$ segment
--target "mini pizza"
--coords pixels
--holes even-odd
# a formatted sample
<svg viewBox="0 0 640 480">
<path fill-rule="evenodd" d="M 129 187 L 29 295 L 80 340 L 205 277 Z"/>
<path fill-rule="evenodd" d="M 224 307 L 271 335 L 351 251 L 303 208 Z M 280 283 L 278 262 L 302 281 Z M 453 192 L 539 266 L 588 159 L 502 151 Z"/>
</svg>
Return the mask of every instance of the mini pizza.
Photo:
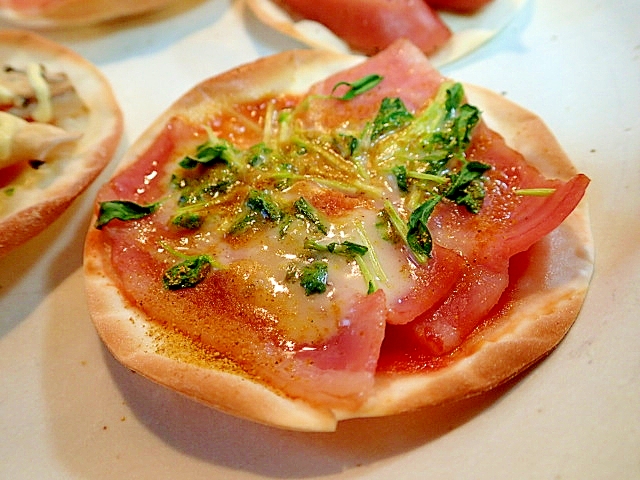
<svg viewBox="0 0 640 480">
<path fill-rule="evenodd" d="M 328 49 L 338 52 L 371 55 L 385 48 L 400 38 L 408 39 L 428 55 L 433 65 L 441 65 L 456 60 L 480 46 L 502 29 L 524 5 L 524 0 L 422 0 L 418 1 L 396 0 L 319 0 L 311 2 L 304 0 L 246 0 L 249 8 L 259 20 L 284 34 L 312 47 Z"/>
<path fill-rule="evenodd" d="M 443 77 L 416 46 L 402 39 L 369 59 L 316 50 L 283 52 L 202 82 L 169 107 L 134 144 L 112 178 L 98 193 L 93 223 L 86 238 L 84 267 L 91 317 L 104 343 L 121 363 L 152 380 L 223 411 L 269 425 L 298 430 L 333 430 L 341 419 L 394 414 L 483 392 L 509 379 L 548 353 L 563 337 L 578 315 L 592 272 L 591 232 L 583 197 L 590 179 L 576 171 L 540 118 L 493 93 Z"/>
<path fill-rule="evenodd" d="M 0 34 L 0 57 L 2 64 L 0 81 L 0 257 L 4 255 L 42 231 L 64 212 L 71 203 L 100 173 L 114 154 L 122 134 L 122 115 L 107 80 L 94 65 L 65 47 L 29 32 L 16 30 L 2 30 Z"/>
<path fill-rule="evenodd" d="M 37 28 L 45 29 L 84 26 L 96 24 L 115 19 L 149 12 L 160 9 L 173 2 L 173 0 L 138 0 L 134 1 L 126 0 L 0 0 L 0 19 L 20 27 Z"/>
</svg>

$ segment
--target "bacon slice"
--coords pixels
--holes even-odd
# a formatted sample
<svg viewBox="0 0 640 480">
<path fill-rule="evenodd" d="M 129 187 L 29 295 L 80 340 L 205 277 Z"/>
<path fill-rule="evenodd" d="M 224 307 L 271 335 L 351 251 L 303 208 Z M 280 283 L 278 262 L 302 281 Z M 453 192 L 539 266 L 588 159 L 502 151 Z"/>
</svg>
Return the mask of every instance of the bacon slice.
<svg viewBox="0 0 640 480">
<path fill-rule="evenodd" d="M 420 48 L 426 54 L 432 53 L 444 44 L 452 35 L 451 31 L 435 12 L 425 2 L 410 0 L 321 0 L 317 1 L 299 0 L 281 0 L 283 4 L 296 14 L 304 18 L 318 22 L 324 25 L 345 41 L 353 48 L 366 54 L 374 54 L 384 49 L 400 38 L 407 38 Z"/>
<path fill-rule="evenodd" d="M 292 372 L 284 377 L 281 386 L 293 394 L 308 398 L 310 391 L 317 391 L 315 398 L 323 403 L 344 406 L 357 405 L 373 385 L 379 351 L 384 336 L 386 313 L 386 300 L 382 289 L 373 294 L 360 297 L 350 308 L 348 312 L 341 321 L 342 325 L 338 334 L 324 345 L 303 350 L 297 353 L 294 360 L 288 362 L 280 372 Z"/>
<path fill-rule="evenodd" d="M 432 8 L 440 10 L 445 10 L 459 13 L 470 14 L 480 9 L 492 1 L 493 0 L 425 0 Z"/>
<path fill-rule="evenodd" d="M 414 111 L 420 107 L 435 94 L 444 78 L 409 41 L 396 41 L 379 54 L 348 70 L 334 74 L 310 88 L 308 99 L 310 106 L 304 118 L 306 128 L 324 129 L 345 128 L 357 130 L 363 126 L 365 122 L 375 116 L 379 108 L 381 100 L 386 97 L 401 97 L 409 110 Z M 385 80 L 365 94 L 356 97 L 346 102 L 336 99 L 324 98 L 331 95 L 338 82 L 353 82 L 370 74 L 381 74 Z M 340 87 L 335 92 L 336 96 L 342 93 Z"/>
<path fill-rule="evenodd" d="M 387 323 L 395 325 L 401 325 L 406 324 L 421 316 L 426 312 L 431 311 L 445 299 L 463 275 L 465 270 L 465 258 L 451 250 L 435 245 L 432 257 L 427 263 L 420 266 L 416 271 L 415 281 L 408 292 L 401 296 L 390 300 L 388 308 Z"/>
</svg>

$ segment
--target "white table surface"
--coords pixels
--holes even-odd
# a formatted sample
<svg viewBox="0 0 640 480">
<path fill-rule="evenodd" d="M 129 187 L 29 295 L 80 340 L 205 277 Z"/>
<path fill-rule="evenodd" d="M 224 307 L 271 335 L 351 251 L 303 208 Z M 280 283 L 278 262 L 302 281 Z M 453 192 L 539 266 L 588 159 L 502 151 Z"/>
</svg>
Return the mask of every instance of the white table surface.
<svg viewBox="0 0 640 480">
<path fill-rule="evenodd" d="M 590 291 L 578 320 L 561 345 L 547 359 L 516 380 L 484 396 L 457 404 L 394 417 L 345 422 L 333 434 L 303 434 L 272 429 L 220 414 L 141 378 L 114 361 L 99 341 L 88 316 L 81 272 L 82 244 L 96 187 L 107 179 L 113 166 L 47 231 L 0 261 L 0 478 L 7 479 L 426 479 L 640 479 L 640 0 L 531 0 L 502 33 L 470 56 L 442 68 L 446 75 L 497 90 L 543 117 L 580 170 L 593 179 L 588 191 L 596 249 L 596 268 Z M 258 57 L 300 45 L 268 29 L 230 0 L 191 1 L 163 13 L 99 28 L 45 35 L 68 45 L 97 64 L 109 78 L 126 116 L 125 134 L 118 156 L 167 105 L 198 81 Z"/>
</svg>

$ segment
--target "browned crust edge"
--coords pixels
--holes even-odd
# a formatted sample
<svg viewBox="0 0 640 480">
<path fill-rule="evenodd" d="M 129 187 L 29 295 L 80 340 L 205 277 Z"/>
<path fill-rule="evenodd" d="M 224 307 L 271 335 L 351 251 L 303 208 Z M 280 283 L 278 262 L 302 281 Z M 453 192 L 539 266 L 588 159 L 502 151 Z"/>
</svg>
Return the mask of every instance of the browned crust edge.
<svg viewBox="0 0 640 480">
<path fill-rule="evenodd" d="M 18 27 L 44 29 L 65 28 L 92 25 L 114 19 L 121 18 L 158 10 L 174 2 L 175 0 L 67 0 L 63 2 L 51 2 L 47 6 L 29 11 L 21 11 L 6 5 L 0 0 L 0 18 Z"/>
<path fill-rule="evenodd" d="M 513 308 L 489 325 L 477 330 L 455 354 L 455 360 L 449 366 L 434 372 L 396 377 L 378 376 L 372 396 L 356 411 L 335 411 L 310 405 L 301 400 L 288 398 L 263 386 L 260 382 L 235 374 L 227 369 L 181 362 L 156 353 L 152 338 L 153 324 L 123 298 L 109 272 L 108 252 L 104 252 L 97 231 L 91 227 L 86 238 L 84 266 L 89 307 L 94 324 L 107 347 L 120 362 L 159 383 L 220 410 L 261 423 L 289 429 L 311 431 L 334 431 L 338 421 L 350 418 L 387 415 L 461 398 L 487 390 L 513 377 L 553 349 L 564 336 L 574 321 L 582 304 L 592 272 L 593 256 L 590 225 L 584 201 L 562 226 L 551 234 L 540 247 L 541 256 L 534 278 L 543 277 L 548 280 L 543 289 L 518 301 Z M 125 156 L 119 169 L 135 161 L 138 154 L 144 151 L 167 119 L 177 112 L 186 113 L 193 119 L 202 118 L 205 111 L 216 104 L 285 91 L 301 92 L 312 82 L 360 61 L 356 58 L 318 51 L 293 51 L 262 59 L 201 83 L 172 105 L 140 138 Z M 494 93 L 467 85 L 469 100 L 483 109 L 487 124 L 504 135 L 510 145 L 520 150 L 547 175 L 564 178 L 574 173 L 575 169 L 549 130 L 538 117 Z"/>
<path fill-rule="evenodd" d="M 42 231 L 63 213 L 77 196 L 84 191 L 105 167 L 114 155 L 122 136 L 123 120 L 121 111 L 108 81 L 94 65 L 68 48 L 33 33 L 21 30 L 1 30 L 0 35 L 0 58 L 3 64 L 12 65 L 30 60 L 43 63 L 49 71 L 61 71 L 68 74 L 79 95 L 87 106 L 89 110 L 87 127 L 73 152 L 66 158 L 63 172 L 55 177 L 45 188 L 33 187 L 32 196 L 14 209 L 3 213 L 0 217 L 0 258 Z"/>
</svg>

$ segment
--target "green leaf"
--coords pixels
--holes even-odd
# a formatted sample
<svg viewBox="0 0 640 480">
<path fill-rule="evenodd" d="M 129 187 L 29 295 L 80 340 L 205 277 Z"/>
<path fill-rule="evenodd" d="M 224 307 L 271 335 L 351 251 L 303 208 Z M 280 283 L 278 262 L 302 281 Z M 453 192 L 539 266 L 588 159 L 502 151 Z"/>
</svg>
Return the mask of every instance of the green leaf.
<svg viewBox="0 0 640 480">
<path fill-rule="evenodd" d="M 413 120 L 414 116 L 408 111 L 400 98 L 384 98 L 381 103 L 379 110 L 373 122 L 371 137 L 372 142 L 377 139 L 390 132 L 395 131 L 408 124 Z"/>
<path fill-rule="evenodd" d="M 441 200 L 442 196 L 436 195 L 431 198 L 422 204 L 411 213 L 408 223 L 407 243 L 413 252 L 429 257 L 431 256 L 432 244 L 432 238 L 428 226 L 428 220 L 436 206 Z"/>
<path fill-rule="evenodd" d="M 362 245 L 349 241 L 345 241 L 340 243 L 334 242 L 330 243 L 327 247 L 329 252 L 350 257 L 361 256 L 367 253 L 368 249 L 366 246 Z"/>
<path fill-rule="evenodd" d="M 480 112 L 478 108 L 465 103 L 459 107 L 453 120 L 453 124 L 451 128 L 452 135 L 456 140 L 458 152 L 464 152 L 470 144 L 472 131 L 480 120 Z"/>
<path fill-rule="evenodd" d="M 224 140 L 214 141 L 210 140 L 198 146 L 195 155 L 186 155 L 178 164 L 185 169 L 192 169 L 199 165 L 210 166 L 217 163 L 223 163 L 229 165 L 233 165 L 236 161 L 236 157 L 238 153 L 231 143 Z"/>
<path fill-rule="evenodd" d="M 400 191 L 404 192 L 408 192 L 408 187 L 407 168 L 403 165 L 398 165 L 392 168 L 392 172 L 396 179 L 397 184 Z"/>
<path fill-rule="evenodd" d="M 294 202 L 294 206 L 297 216 L 303 219 L 308 221 L 316 227 L 318 231 L 325 235 L 327 234 L 327 230 L 325 226 L 319 217 L 316 210 L 314 208 L 304 197 L 300 197 L 299 199 Z"/>
<path fill-rule="evenodd" d="M 455 83 L 447 89 L 447 96 L 445 102 L 445 109 L 447 112 L 451 112 L 458 108 L 462 103 L 464 99 L 464 89 L 460 83 Z"/>
<path fill-rule="evenodd" d="M 369 294 L 376 291 L 375 280 L 372 273 L 362 257 L 369 251 L 369 247 L 349 241 L 339 243 L 334 242 L 324 245 L 310 239 L 306 239 L 304 244 L 305 248 L 321 252 L 327 252 L 345 257 L 350 260 L 355 260 L 367 285 L 367 293 Z"/>
<path fill-rule="evenodd" d="M 193 287 L 205 279 L 209 273 L 212 266 L 211 259 L 206 255 L 201 255 L 196 257 L 188 258 L 165 271 L 163 275 L 163 283 L 165 287 L 170 290 L 175 290 Z"/>
<path fill-rule="evenodd" d="M 253 212 L 260 214 L 263 218 L 277 222 L 283 218 L 284 213 L 272 197 L 265 191 L 261 191 L 252 189 L 247 197 L 246 204 Z"/>
<path fill-rule="evenodd" d="M 459 172 L 451 175 L 452 183 L 445 193 L 444 197 L 457 203 L 456 204 L 464 206 L 472 213 L 478 213 L 480 209 L 485 196 L 485 191 L 482 183 L 478 181 L 481 178 L 482 174 L 491 168 L 491 166 L 477 161 L 464 162 Z"/>
<path fill-rule="evenodd" d="M 176 226 L 190 230 L 197 230 L 203 224 L 204 220 L 204 216 L 200 214 L 196 213 L 184 213 L 178 215 L 172 219 L 172 224 Z"/>
<path fill-rule="evenodd" d="M 267 160 L 274 151 L 263 143 L 258 143 L 250 148 L 246 153 L 247 155 L 247 162 L 250 166 L 254 167 L 258 167 L 267 163 Z"/>
<path fill-rule="evenodd" d="M 412 252 L 415 258 L 418 263 L 425 263 L 428 259 L 428 255 L 422 252 L 422 248 L 414 249 L 412 246 L 408 237 L 409 229 L 408 225 L 403 220 L 391 202 L 387 200 L 384 203 L 384 218 L 389 221 L 390 224 L 397 234 Z"/>
<path fill-rule="evenodd" d="M 249 212 L 242 215 L 231 227 L 228 233 L 230 235 L 240 235 L 259 222 L 272 221 L 277 223 L 286 219 L 286 215 L 268 192 L 252 189 L 245 200 L 245 204 Z"/>
<path fill-rule="evenodd" d="M 363 93 L 370 90 L 379 84 L 383 79 L 383 77 L 377 74 L 370 74 L 351 83 L 350 82 L 342 81 L 335 84 L 331 92 L 332 96 L 340 86 L 345 86 L 349 87 L 346 93 L 339 97 L 334 97 L 343 100 L 350 100 Z"/>
<path fill-rule="evenodd" d="M 308 265 L 304 266 L 300 275 L 300 284 L 305 290 L 306 295 L 309 295 L 319 293 L 324 293 L 326 289 L 328 277 L 328 267 L 326 263 L 320 261 L 316 261 Z"/>
<path fill-rule="evenodd" d="M 306 239 L 304 244 L 305 248 L 323 252 L 327 252 L 351 258 L 358 256 L 362 256 L 367 253 L 368 249 L 366 246 L 348 241 L 337 243 L 339 242 L 334 242 L 324 245 L 310 239 Z"/>
<path fill-rule="evenodd" d="M 247 231 L 251 227 L 257 223 L 258 219 L 255 213 L 251 212 L 251 213 L 244 215 L 235 221 L 227 233 L 232 236 L 241 234 Z"/>
<path fill-rule="evenodd" d="M 342 157 L 346 159 L 350 159 L 354 155 L 357 150 L 360 143 L 360 140 L 356 137 L 352 135 L 342 133 L 338 133 L 338 135 L 331 140 L 335 149 Z"/>
<path fill-rule="evenodd" d="M 146 205 L 141 205 L 131 201 L 119 200 L 113 200 L 100 203 L 97 221 L 95 227 L 100 229 L 111 221 L 115 219 L 126 221 L 143 218 L 155 212 L 159 206 L 158 202 Z"/>
<path fill-rule="evenodd" d="M 454 200 L 456 204 L 466 207 L 468 211 L 475 214 L 479 213 L 486 194 L 486 191 L 481 181 L 472 181 Z"/>
<path fill-rule="evenodd" d="M 220 166 L 220 168 L 212 168 L 197 177 L 172 175 L 171 185 L 180 192 L 180 196 L 178 200 L 178 206 L 183 207 L 187 205 L 191 207 L 197 204 L 202 204 L 217 198 L 222 194 L 226 194 L 238 183 L 238 179 L 229 166 Z"/>
<path fill-rule="evenodd" d="M 388 134 L 378 141 L 387 142 L 382 147 L 391 158 L 402 158 L 423 163 L 424 167 L 417 170 L 438 175 L 447 170 L 447 163 L 454 158 L 462 158 L 470 143 L 473 130 L 480 119 L 480 111 L 475 107 L 464 102 L 464 91 L 461 84 L 450 82 L 444 82 L 440 87 L 430 104 L 425 108 L 416 113 L 413 119 L 399 124 L 405 128 L 391 128 L 384 132 L 393 134 L 387 139 Z M 400 109 L 397 114 L 402 121 L 404 116 Z M 418 169 L 414 166 L 407 165 L 407 169 Z M 381 107 L 380 118 L 385 118 Z M 382 119 L 377 121 L 382 124 Z M 374 133 L 379 130 L 375 128 Z M 389 115 L 394 111 L 390 110 Z"/>
</svg>

